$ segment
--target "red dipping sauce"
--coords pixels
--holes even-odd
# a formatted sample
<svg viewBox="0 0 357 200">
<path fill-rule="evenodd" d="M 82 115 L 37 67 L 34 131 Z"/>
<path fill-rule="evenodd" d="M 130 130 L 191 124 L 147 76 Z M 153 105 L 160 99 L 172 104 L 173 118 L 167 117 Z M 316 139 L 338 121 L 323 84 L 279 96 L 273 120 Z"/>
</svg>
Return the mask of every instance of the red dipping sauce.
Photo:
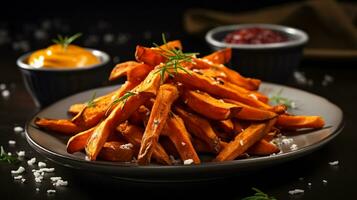
<svg viewBox="0 0 357 200">
<path fill-rule="evenodd" d="M 288 40 L 288 38 L 284 35 L 278 32 L 273 30 L 255 27 L 256 28 L 245 28 L 237 30 L 226 35 L 224 39 L 224 42 L 234 44 L 264 44 L 275 43 L 284 42 Z"/>
</svg>

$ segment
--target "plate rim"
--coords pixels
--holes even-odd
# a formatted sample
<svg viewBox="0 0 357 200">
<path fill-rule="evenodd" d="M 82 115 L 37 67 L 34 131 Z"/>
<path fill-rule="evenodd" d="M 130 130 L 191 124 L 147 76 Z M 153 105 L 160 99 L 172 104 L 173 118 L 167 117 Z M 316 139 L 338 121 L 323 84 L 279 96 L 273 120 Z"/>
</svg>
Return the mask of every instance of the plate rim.
<svg viewBox="0 0 357 200">
<path fill-rule="evenodd" d="M 214 169 L 218 167 L 225 167 L 229 168 L 234 167 L 243 167 L 243 168 L 255 163 L 259 164 L 267 162 L 273 162 L 270 164 L 277 164 L 289 160 L 298 158 L 303 156 L 316 150 L 332 140 L 341 133 L 345 125 L 344 113 L 342 109 L 332 102 L 325 98 L 316 94 L 303 90 L 289 86 L 266 82 L 261 82 L 266 85 L 272 85 L 275 87 L 284 87 L 311 95 L 327 102 L 337 108 L 341 113 L 341 119 L 340 123 L 332 133 L 318 142 L 314 144 L 289 152 L 272 156 L 256 157 L 248 159 L 244 159 L 220 162 L 206 162 L 199 165 L 173 165 L 169 166 L 163 165 L 151 165 L 141 166 L 134 163 L 126 162 L 92 161 L 71 157 L 58 153 L 52 151 L 43 147 L 32 139 L 28 133 L 30 126 L 38 130 L 43 131 L 32 125 L 37 115 L 56 104 L 69 98 L 86 93 L 86 92 L 101 89 L 106 89 L 118 87 L 122 84 L 112 85 L 102 87 L 94 88 L 74 94 L 59 100 L 35 113 L 25 124 L 25 133 L 26 139 L 30 146 L 49 159 L 59 164 L 72 168 L 77 168 L 82 165 L 82 167 L 89 167 L 94 170 L 96 166 L 109 169 L 116 166 L 117 170 L 123 169 L 128 170 L 150 170 L 150 172 L 161 170 L 176 170 L 178 169 L 192 171 L 203 169 Z M 69 160 L 68 163 L 57 162 L 56 158 L 63 160 Z M 77 166 L 72 166 L 74 162 Z M 100 169 L 95 171 L 101 171 Z"/>
</svg>

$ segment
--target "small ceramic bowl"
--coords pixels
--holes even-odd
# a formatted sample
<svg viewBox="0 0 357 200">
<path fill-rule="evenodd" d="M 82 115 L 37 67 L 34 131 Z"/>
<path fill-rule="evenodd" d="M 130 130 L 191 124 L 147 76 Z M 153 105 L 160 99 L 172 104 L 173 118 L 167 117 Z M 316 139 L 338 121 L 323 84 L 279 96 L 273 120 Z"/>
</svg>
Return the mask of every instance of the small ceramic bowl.
<svg viewBox="0 0 357 200">
<path fill-rule="evenodd" d="M 102 51 L 91 49 L 86 49 L 99 58 L 100 62 L 101 63 L 81 68 L 34 68 L 28 64 L 28 59 L 32 52 L 23 55 L 17 59 L 17 65 L 21 72 L 26 88 L 31 95 L 36 105 L 40 107 L 46 106 L 60 99 L 75 93 L 103 85 L 106 82 L 110 68 L 107 64 L 110 62 L 110 56 L 106 53 Z"/>
<path fill-rule="evenodd" d="M 243 24 L 239 25 L 235 25 L 221 26 L 208 31 L 205 38 L 207 43 L 211 46 L 212 50 L 216 50 L 224 48 L 232 48 L 232 58 L 230 66 L 245 76 L 259 78 L 265 81 L 278 82 L 282 83 L 289 79 L 300 62 L 302 55 L 304 45 L 308 42 L 308 35 L 303 31 L 293 28 L 279 25 L 267 24 Z M 282 42 L 263 44 L 233 44 L 224 42 L 224 39 L 228 33 L 241 29 L 245 29 L 247 28 L 259 28 L 272 30 L 279 33 L 287 38 L 287 41 Z"/>
</svg>

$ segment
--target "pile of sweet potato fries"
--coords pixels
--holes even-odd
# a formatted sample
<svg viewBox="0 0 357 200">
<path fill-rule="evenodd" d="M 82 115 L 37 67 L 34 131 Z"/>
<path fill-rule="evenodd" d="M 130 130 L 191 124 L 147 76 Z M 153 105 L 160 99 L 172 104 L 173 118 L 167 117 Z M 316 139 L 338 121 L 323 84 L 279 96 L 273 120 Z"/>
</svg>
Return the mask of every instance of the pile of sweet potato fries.
<svg viewBox="0 0 357 200">
<path fill-rule="evenodd" d="M 268 97 L 257 91 L 261 81 L 256 79 L 243 77 L 237 72 L 225 66 L 231 57 L 231 49 L 220 50 L 204 57 L 199 58 L 193 53 L 182 53 L 181 41 L 166 42 L 162 45 L 150 48 L 137 45 L 135 55 L 136 61 L 129 61 L 118 64 L 113 68 L 109 80 L 115 80 L 121 77 L 126 77 L 127 81 L 116 90 L 108 94 L 96 98 L 89 102 L 72 105 L 68 110 L 74 117 L 70 119 L 56 119 L 38 118 L 35 124 L 41 128 L 71 136 L 67 145 L 67 152 L 72 153 L 84 150 L 90 161 L 98 158 L 103 160 L 129 162 L 136 160 L 139 165 L 149 165 L 153 160 L 158 164 L 169 165 L 173 164 L 173 160 L 169 155 L 179 158 L 184 164 L 201 164 L 199 154 L 210 154 L 215 156 L 214 161 L 224 161 L 244 158 L 244 155 L 264 156 L 279 152 L 279 148 L 271 141 L 283 129 L 294 130 L 302 128 L 323 128 L 324 120 L 318 116 L 295 116 L 288 113 L 285 105 L 268 105 Z"/>
</svg>

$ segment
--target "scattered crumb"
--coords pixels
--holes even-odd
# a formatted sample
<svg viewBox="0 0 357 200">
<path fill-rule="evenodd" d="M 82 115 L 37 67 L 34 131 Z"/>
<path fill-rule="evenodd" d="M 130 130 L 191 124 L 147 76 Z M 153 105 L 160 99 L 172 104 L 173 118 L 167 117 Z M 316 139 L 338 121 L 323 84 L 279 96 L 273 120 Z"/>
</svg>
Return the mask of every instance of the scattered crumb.
<svg viewBox="0 0 357 200">
<path fill-rule="evenodd" d="M 25 172 L 25 168 L 21 166 L 16 170 L 11 170 L 11 173 L 14 174 L 20 174 L 24 172 Z"/>
<path fill-rule="evenodd" d="M 339 161 L 333 161 L 328 163 L 330 164 L 328 165 L 335 166 L 339 164 Z"/>
<path fill-rule="evenodd" d="M 301 194 L 304 193 L 304 190 L 300 189 L 293 189 L 295 190 L 290 190 L 288 193 L 291 195 Z"/>
<path fill-rule="evenodd" d="M 53 184 L 53 185 L 57 187 L 60 186 L 68 186 L 68 181 L 65 181 L 60 179 L 60 180 L 55 181 Z"/>
<path fill-rule="evenodd" d="M 310 188 L 312 185 L 312 183 L 309 182 L 308 185 Z"/>
<path fill-rule="evenodd" d="M 297 145 L 296 144 L 292 144 L 290 147 L 291 150 L 294 151 L 298 149 Z"/>
<path fill-rule="evenodd" d="M 282 143 L 286 145 L 288 145 L 292 143 L 293 141 L 293 139 L 291 138 L 285 138 L 281 140 Z"/>
<path fill-rule="evenodd" d="M 21 181 L 23 183 L 27 180 L 24 178 L 22 178 Z"/>
<path fill-rule="evenodd" d="M 129 143 L 121 145 L 120 144 L 120 149 L 124 149 L 129 150 L 132 148 L 133 148 L 133 144 Z"/>
<path fill-rule="evenodd" d="M 322 181 L 325 186 L 328 182 L 328 181 L 324 179 L 323 181 L 322 179 Z"/>
<path fill-rule="evenodd" d="M 56 192 L 56 190 L 52 190 L 51 189 L 47 190 L 47 193 L 50 194 L 55 194 Z"/>
<path fill-rule="evenodd" d="M 32 158 L 31 159 L 27 161 L 28 165 L 34 165 L 36 161 L 36 158 L 34 157 Z"/>
<path fill-rule="evenodd" d="M 12 177 L 15 179 L 13 180 L 19 180 L 23 178 L 23 176 L 21 175 L 16 176 Z"/>
<path fill-rule="evenodd" d="M 36 188 L 36 192 L 39 192 L 41 190 L 38 188 Z"/>
<path fill-rule="evenodd" d="M 194 162 L 193 159 L 186 159 L 188 160 L 184 160 L 184 165 L 189 165 L 193 163 Z"/>
<path fill-rule="evenodd" d="M 8 141 L 9 145 L 15 145 L 16 143 L 16 141 L 12 140 L 10 140 Z"/>
<path fill-rule="evenodd" d="M 21 151 L 17 152 L 18 157 L 24 157 L 25 155 L 25 151 Z"/>
<path fill-rule="evenodd" d="M 14 129 L 15 134 L 16 133 L 20 133 L 24 131 L 22 127 L 18 126 L 15 126 Z"/>
<path fill-rule="evenodd" d="M 40 161 L 39 163 L 38 161 L 38 167 L 41 168 L 45 168 L 47 166 L 46 163 Z"/>
</svg>

